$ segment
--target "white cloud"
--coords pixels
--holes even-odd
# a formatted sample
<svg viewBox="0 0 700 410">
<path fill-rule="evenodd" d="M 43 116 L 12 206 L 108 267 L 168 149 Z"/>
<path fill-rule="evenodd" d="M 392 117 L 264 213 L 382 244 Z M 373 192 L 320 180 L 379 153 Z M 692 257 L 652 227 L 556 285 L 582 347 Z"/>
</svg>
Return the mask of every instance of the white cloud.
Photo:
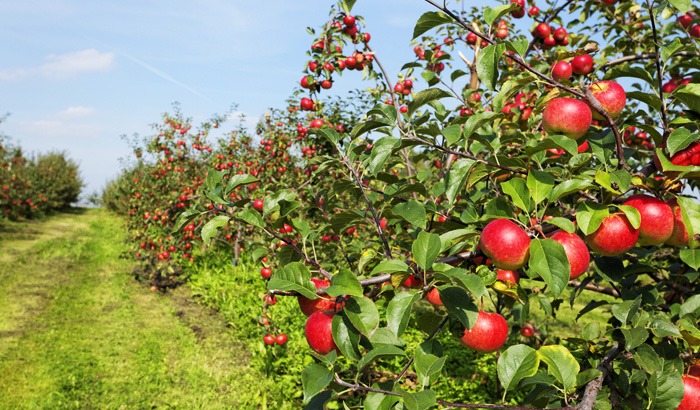
<svg viewBox="0 0 700 410">
<path fill-rule="evenodd" d="M 71 106 L 55 115 L 60 118 L 77 118 L 89 116 L 95 112 L 95 110 L 93 107 L 77 106 Z"/>
<path fill-rule="evenodd" d="M 114 65 L 114 54 L 107 52 L 100 52 L 94 49 L 84 49 L 86 50 L 63 54 L 50 54 L 45 58 L 46 62 L 40 66 L 24 68 L 12 68 L 0 70 L 0 81 L 6 81 L 19 80 L 30 77 L 39 76 L 51 78 L 65 78 L 82 73 L 93 72 L 99 72 L 111 69 Z"/>
</svg>

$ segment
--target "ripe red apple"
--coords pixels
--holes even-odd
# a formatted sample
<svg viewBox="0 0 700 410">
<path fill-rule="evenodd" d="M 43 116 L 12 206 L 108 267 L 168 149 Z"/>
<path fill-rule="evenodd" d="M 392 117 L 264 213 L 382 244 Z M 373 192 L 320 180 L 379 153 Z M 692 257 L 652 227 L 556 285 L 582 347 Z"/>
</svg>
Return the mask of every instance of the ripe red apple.
<svg viewBox="0 0 700 410">
<path fill-rule="evenodd" d="M 551 71 L 553 79 L 559 82 L 559 81 L 566 80 L 570 79 L 573 73 L 572 68 L 570 63 L 562 60 L 554 64 Z"/>
<path fill-rule="evenodd" d="M 659 245 L 664 243 L 671 237 L 674 227 L 674 213 L 670 206 L 660 199 L 649 195 L 638 194 L 631 196 L 624 201 L 623 205 L 628 205 L 637 209 L 641 216 L 641 223 L 639 229 L 639 239 L 638 241 L 640 245 Z"/>
<path fill-rule="evenodd" d="M 467 44 L 474 45 L 478 42 L 477 41 L 478 38 L 476 34 L 472 32 L 469 32 L 466 37 L 466 40 Z"/>
<path fill-rule="evenodd" d="M 310 111 L 314 109 L 314 101 L 310 99 L 305 97 L 300 100 L 300 106 L 302 110 Z"/>
<path fill-rule="evenodd" d="M 275 342 L 279 345 L 283 345 L 288 341 L 288 337 L 285 333 L 281 333 L 275 337 Z"/>
<path fill-rule="evenodd" d="M 637 241 L 639 236 L 639 230 L 634 228 L 623 213 L 616 213 L 608 216 L 603 219 L 600 226 L 597 230 L 586 237 L 586 242 L 592 250 L 606 256 L 613 256 L 621 254 L 633 248 Z"/>
<path fill-rule="evenodd" d="M 551 32 L 551 30 L 550 26 L 546 23 L 539 23 L 535 28 L 532 34 L 535 37 L 543 40 L 550 36 Z"/>
<path fill-rule="evenodd" d="M 354 26 L 356 21 L 356 19 L 354 16 L 350 15 L 346 15 L 343 19 L 343 23 L 347 26 Z"/>
<path fill-rule="evenodd" d="M 485 255 L 492 260 L 494 266 L 498 268 L 509 270 L 515 270 L 520 268 L 525 265 L 529 258 L 529 252 L 530 238 L 522 228 L 510 220 L 503 218 L 499 218 L 488 223 L 483 230 L 479 242 L 479 246 Z"/>
<path fill-rule="evenodd" d="M 576 278 L 586 272 L 590 263 L 590 253 L 584 241 L 576 234 L 567 232 L 562 230 L 558 230 L 549 237 L 563 246 L 570 265 L 570 279 Z"/>
<path fill-rule="evenodd" d="M 427 293 L 426 298 L 432 305 L 437 306 L 442 306 L 443 304 L 440 297 L 439 293 L 438 288 L 433 288 Z"/>
<path fill-rule="evenodd" d="M 698 38 L 700 38 L 700 25 L 696 24 L 689 29 L 689 33 L 691 37 Z"/>
<path fill-rule="evenodd" d="M 525 12 L 525 0 L 511 0 L 511 3 L 515 3 L 520 7 L 510 12 L 511 16 L 515 18 L 521 18 L 524 16 Z"/>
<path fill-rule="evenodd" d="M 534 333 L 534 326 L 530 323 L 526 323 L 521 327 L 520 332 L 523 337 L 531 337 Z"/>
<path fill-rule="evenodd" d="M 509 270 L 497 269 L 496 271 L 497 275 L 497 279 L 511 286 L 518 285 L 520 277 L 518 272 L 514 270 Z"/>
<path fill-rule="evenodd" d="M 402 286 L 410 288 L 415 288 L 422 287 L 423 283 L 422 283 L 421 279 L 414 275 L 410 275 L 409 277 L 402 282 Z"/>
<path fill-rule="evenodd" d="M 683 222 L 681 210 L 676 198 L 673 198 L 667 201 L 667 203 L 671 208 L 673 212 L 674 218 L 674 226 L 673 231 L 669 239 L 664 242 L 667 244 L 673 246 L 686 246 L 689 242 L 689 237 L 687 229 L 685 223 Z"/>
<path fill-rule="evenodd" d="M 536 6 L 532 6 L 528 12 L 528 15 L 531 17 L 537 17 L 540 13 L 540 9 Z"/>
<path fill-rule="evenodd" d="M 593 70 L 593 61 L 592 57 L 588 54 L 584 54 L 574 57 L 571 61 L 572 69 L 575 74 L 581 75 L 585 75 L 589 73 Z"/>
<path fill-rule="evenodd" d="M 568 35 L 568 34 L 567 30 L 563 27 L 558 27 L 554 32 L 553 36 L 557 43 L 561 43 L 567 39 Z"/>
<path fill-rule="evenodd" d="M 263 210 L 263 200 L 259 199 L 253 201 L 253 208 L 260 212 L 264 211 Z"/>
<path fill-rule="evenodd" d="M 307 320 L 305 327 L 305 337 L 310 347 L 316 352 L 322 355 L 326 355 L 337 348 L 332 336 L 332 322 L 334 314 L 317 311 L 310 315 Z"/>
<path fill-rule="evenodd" d="M 692 16 L 686 13 L 677 18 L 677 22 L 684 28 L 688 28 L 692 22 L 693 19 Z"/>
<path fill-rule="evenodd" d="M 497 313 L 490 313 L 483 311 L 479 311 L 477 320 L 472 329 L 465 329 L 464 333 L 460 340 L 464 345 L 474 350 L 485 353 L 497 351 L 507 340 L 509 330 L 508 325 L 504 317 Z"/>
<path fill-rule="evenodd" d="M 623 110 L 626 104 L 626 94 L 624 89 L 617 82 L 610 80 L 604 80 L 593 83 L 590 88 L 591 93 L 612 118 L 616 118 Z M 593 118 L 600 120 L 604 120 L 604 117 L 595 111 L 592 110 Z"/>
<path fill-rule="evenodd" d="M 700 378 L 695 377 L 686 375 L 683 375 L 682 378 L 684 386 L 684 395 L 682 400 L 680 404 L 677 408 L 677 410 L 695 410 L 700 409 Z"/>
<path fill-rule="evenodd" d="M 268 279 L 270 278 L 272 274 L 272 270 L 270 268 L 266 267 L 265 267 L 261 269 L 261 276 L 266 279 Z"/>
<path fill-rule="evenodd" d="M 301 295 L 297 298 L 300 309 L 307 317 L 317 311 L 334 312 L 336 305 L 335 300 L 326 295 L 325 295 L 313 300 Z M 330 286 L 330 281 L 326 279 L 315 278 L 311 278 L 311 281 L 317 289 L 322 289 Z"/>
<path fill-rule="evenodd" d="M 588 105 L 584 102 L 576 99 L 566 97 L 554 98 L 549 102 L 543 113 L 542 123 L 544 130 L 548 133 L 561 134 L 573 139 L 577 140 L 584 136 L 590 127 L 592 120 L 592 114 Z"/>
<path fill-rule="evenodd" d="M 274 345 L 275 341 L 275 338 L 271 335 L 270 334 L 266 334 L 263 338 L 264 343 L 267 345 Z"/>
</svg>

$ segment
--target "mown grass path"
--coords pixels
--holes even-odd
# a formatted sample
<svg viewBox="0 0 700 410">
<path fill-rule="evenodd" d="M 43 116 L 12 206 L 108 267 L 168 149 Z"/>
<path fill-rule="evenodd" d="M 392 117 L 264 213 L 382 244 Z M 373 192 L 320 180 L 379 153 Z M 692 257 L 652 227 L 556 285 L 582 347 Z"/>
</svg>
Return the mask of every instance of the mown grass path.
<svg viewBox="0 0 700 410">
<path fill-rule="evenodd" d="M 259 377 L 247 365 L 249 354 L 228 330 L 221 319 L 193 303 L 183 288 L 168 297 L 155 294 L 133 280 L 129 261 L 118 258 L 123 249 L 123 228 L 119 219 L 101 210 L 78 210 L 72 213 L 59 215 L 42 222 L 0 223 L 0 409 L 139 409 L 162 408 L 196 409 L 241 408 L 240 400 L 250 400 Z"/>
</svg>

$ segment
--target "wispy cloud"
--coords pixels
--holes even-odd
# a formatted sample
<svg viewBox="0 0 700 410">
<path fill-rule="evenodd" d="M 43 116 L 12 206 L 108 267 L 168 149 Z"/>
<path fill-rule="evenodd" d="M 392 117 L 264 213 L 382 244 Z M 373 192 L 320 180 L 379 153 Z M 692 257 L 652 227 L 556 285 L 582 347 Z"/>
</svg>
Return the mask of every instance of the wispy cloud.
<svg viewBox="0 0 700 410">
<path fill-rule="evenodd" d="M 167 73 L 147 63 L 146 62 L 124 52 L 119 52 L 130 60 L 146 69 L 157 76 L 182 88 L 194 94 L 211 101 L 211 99 L 200 92 L 194 88 L 176 79 Z"/>
<path fill-rule="evenodd" d="M 27 78 L 38 76 L 57 79 L 64 78 L 83 73 L 105 71 L 111 69 L 114 65 L 114 54 L 107 52 L 100 52 L 94 49 L 84 49 L 86 50 L 63 54 L 50 54 L 45 58 L 46 62 L 36 67 L 16 68 L 11 68 L 0 70 L 0 81 L 6 81 L 21 80 Z"/>
<path fill-rule="evenodd" d="M 83 106 L 70 106 L 63 110 L 48 115 L 44 118 L 36 120 L 18 123 L 19 132 L 38 138 L 47 138 L 51 139 L 60 138 L 76 138 L 81 139 L 98 137 L 101 127 L 90 119 L 96 112 L 95 108 Z"/>
<path fill-rule="evenodd" d="M 94 107 L 76 106 L 71 106 L 57 114 L 56 117 L 61 118 L 80 118 L 92 115 L 95 111 Z"/>
</svg>

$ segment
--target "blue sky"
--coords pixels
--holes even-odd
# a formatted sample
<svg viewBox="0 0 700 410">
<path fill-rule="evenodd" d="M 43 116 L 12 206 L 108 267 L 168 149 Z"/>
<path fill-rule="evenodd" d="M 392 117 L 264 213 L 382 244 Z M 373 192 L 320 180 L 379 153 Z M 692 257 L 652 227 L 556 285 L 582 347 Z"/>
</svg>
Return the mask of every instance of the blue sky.
<svg viewBox="0 0 700 410">
<path fill-rule="evenodd" d="M 0 114 L 11 114 L 0 126 L 0 131 L 29 152 L 64 151 L 80 163 L 82 175 L 87 184 L 86 193 L 99 191 L 109 179 L 119 174 L 119 158 L 129 155 L 127 144 L 119 136 L 133 134 L 150 135 L 150 125 L 159 121 L 163 112 L 170 111 L 174 102 L 179 102 L 185 115 L 201 121 L 215 113 L 225 113 L 233 104 L 253 122 L 269 107 L 281 108 L 300 78 L 312 38 L 306 32 L 306 26 L 319 27 L 327 18 L 331 2 L 315 0 L 294 1 L 284 0 L 239 1 L 233 0 L 164 1 L 158 0 L 89 1 L 83 0 L 0 0 L 0 51 Z M 416 19 L 430 7 L 420 0 L 358 0 L 354 12 L 366 18 L 372 46 L 381 57 L 391 76 L 395 76 L 403 63 L 412 57 L 410 38 Z M 358 83 L 359 73 L 343 76 L 344 81 Z"/>
</svg>

